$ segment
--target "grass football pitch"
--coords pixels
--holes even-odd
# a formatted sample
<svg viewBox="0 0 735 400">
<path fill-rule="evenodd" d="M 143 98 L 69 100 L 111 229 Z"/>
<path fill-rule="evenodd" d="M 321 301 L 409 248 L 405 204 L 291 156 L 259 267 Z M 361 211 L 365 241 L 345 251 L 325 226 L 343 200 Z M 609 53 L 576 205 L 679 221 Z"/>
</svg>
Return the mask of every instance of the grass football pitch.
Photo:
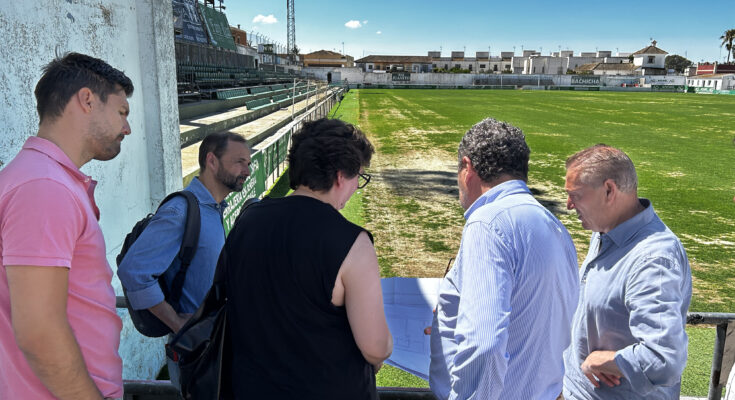
<svg viewBox="0 0 735 400">
<path fill-rule="evenodd" d="M 411 90 L 365 89 L 350 91 L 330 115 L 355 124 L 367 133 L 377 150 L 369 171 L 374 179 L 351 200 L 346 209 L 349 218 L 366 226 L 374 235 L 382 276 L 440 277 L 457 250 L 464 221 L 457 199 L 456 179 L 458 142 L 469 127 L 487 116 L 506 121 L 524 130 L 531 152 L 529 186 L 536 197 L 564 223 L 572 235 L 581 261 L 587 252 L 589 233 L 583 230 L 574 213 L 567 211 L 564 190 L 564 161 L 571 154 L 592 144 L 603 143 L 624 149 L 636 165 L 639 179 L 639 195 L 650 199 L 659 216 L 679 237 L 687 250 L 693 273 L 693 294 L 690 311 L 715 312 L 735 312 L 735 273 L 732 268 L 735 245 L 733 158 L 735 151 L 735 97 L 668 93 L 552 92 L 537 91 Z M 683 378 L 682 395 L 706 396 L 714 336 L 713 327 L 688 327 L 690 341 L 688 365 Z M 427 386 L 424 381 L 392 368 L 383 368 L 378 377 L 378 386 Z"/>
</svg>

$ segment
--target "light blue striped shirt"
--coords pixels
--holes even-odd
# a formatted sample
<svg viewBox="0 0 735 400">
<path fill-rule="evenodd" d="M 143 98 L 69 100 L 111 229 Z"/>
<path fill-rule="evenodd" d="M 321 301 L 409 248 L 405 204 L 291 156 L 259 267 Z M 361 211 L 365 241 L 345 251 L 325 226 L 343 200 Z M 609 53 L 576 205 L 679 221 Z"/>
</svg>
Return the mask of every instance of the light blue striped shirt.
<svg viewBox="0 0 735 400">
<path fill-rule="evenodd" d="M 644 210 L 603 235 L 593 233 L 590 249 L 580 271 L 580 299 L 573 323 L 571 347 L 564 353 L 566 370 L 564 393 L 565 399 L 678 399 L 682 374 L 687 358 L 686 314 L 692 293 L 691 271 L 685 251 L 679 240 L 657 216 L 648 200 L 641 199 Z M 580 366 L 591 352 L 597 350 L 616 350 L 615 363 L 624 375 L 620 385 L 610 388 L 603 384 L 596 389 L 581 371 Z"/>
<path fill-rule="evenodd" d="M 570 327 L 578 296 L 578 272 L 576 252 L 567 230 L 553 215 L 536 201 L 523 181 L 513 180 L 494 187 L 475 201 L 465 214 L 466 222 L 459 251 L 454 265 L 440 285 L 438 303 L 432 326 L 430 378 L 431 388 L 439 399 L 555 399 L 562 391 L 563 366 L 562 353 L 570 342 Z"/>
</svg>

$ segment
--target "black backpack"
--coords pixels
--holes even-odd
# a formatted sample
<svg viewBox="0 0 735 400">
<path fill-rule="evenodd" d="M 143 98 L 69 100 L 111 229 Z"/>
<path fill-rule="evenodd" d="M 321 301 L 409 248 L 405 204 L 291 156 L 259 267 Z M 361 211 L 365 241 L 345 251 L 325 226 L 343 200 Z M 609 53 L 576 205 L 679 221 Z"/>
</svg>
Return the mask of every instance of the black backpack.
<svg viewBox="0 0 735 400">
<path fill-rule="evenodd" d="M 158 282 L 168 303 L 175 306 L 180 300 L 185 279 L 188 268 L 196 252 L 198 246 L 201 221 L 198 201 L 192 192 L 183 190 L 169 194 L 160 204 L 159 208 L 173 197 L 182 196 L 187 199 L 187 218 L 183 238 L 178 256 L 181 262 L 181 267 L 172 281 L 170 293 L 167 286 L 162 278 L 163 274 L 158 277 Z M 147 309 L 139 310 L 133 310 L 128 299 L 127 292 L 123 284 L 123 291 L 126 301 L 126 305 L 135 328 L 142 334 L 149 337 L 161 337 L 173 332 L 170 328 Z M 149 214 L 136 223 L 130 233 L 126 236 L 120 252 L 116 258 L 118 268 L 129 249 L 149 224 L 154 214 Z"/>
</svg>

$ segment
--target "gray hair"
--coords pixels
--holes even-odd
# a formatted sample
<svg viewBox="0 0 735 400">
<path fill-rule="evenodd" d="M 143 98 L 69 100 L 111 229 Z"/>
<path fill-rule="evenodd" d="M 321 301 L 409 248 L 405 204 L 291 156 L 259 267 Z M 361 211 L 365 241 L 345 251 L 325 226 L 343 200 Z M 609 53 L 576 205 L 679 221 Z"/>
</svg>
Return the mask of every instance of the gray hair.
<svg viewBox="0 0 735 400">
<path fill-rule="evenodd" d="M 629 157 L 621 150 L 604 144 L 597 144 L 597 145 L 584 149 L 569 157 L 566 161 L 566 170 L 572 169 L 579 170 L 579 176 L 581 181 L 585 184 L 597 187 L 602 184 L 608 179 L 612 179 L 621 191 L 627 193 L 637 190 L 637 174 L 633 163 Z"/>
<path fill-rule="evenodd" d="M 528 174 L 528 166 L 530 150 L 525 141 L 525 137 L 522 130 L 505 122 L 498 121 L 492 118 L 486 118 L 469 129 L 461 141 L 458 149 L 459 171 L 464 167 L 462 160 L 465 156 L 469 158 L 480 178 L 485 182 L 491 182 L 504 174 L 526 181 Z"/>
</svg>

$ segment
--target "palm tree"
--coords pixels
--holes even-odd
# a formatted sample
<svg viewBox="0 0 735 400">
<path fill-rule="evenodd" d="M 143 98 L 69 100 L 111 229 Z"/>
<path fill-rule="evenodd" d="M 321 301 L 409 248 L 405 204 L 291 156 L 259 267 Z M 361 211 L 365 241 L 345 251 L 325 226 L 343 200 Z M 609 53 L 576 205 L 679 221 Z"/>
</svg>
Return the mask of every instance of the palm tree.
<svg viewBox="0 0 735 400">
<path fill-rule="evenodd" d="M 735 41 L 735 29 L 729 29 L 719 38 L 722 40 L 721 47 L 724 45 L 728 52 L 727 54 L 728 56 L 727 62 L 730 63 L 730 54 L 735 53 L 733 45 L 733 41 Z"/>
</svg>

